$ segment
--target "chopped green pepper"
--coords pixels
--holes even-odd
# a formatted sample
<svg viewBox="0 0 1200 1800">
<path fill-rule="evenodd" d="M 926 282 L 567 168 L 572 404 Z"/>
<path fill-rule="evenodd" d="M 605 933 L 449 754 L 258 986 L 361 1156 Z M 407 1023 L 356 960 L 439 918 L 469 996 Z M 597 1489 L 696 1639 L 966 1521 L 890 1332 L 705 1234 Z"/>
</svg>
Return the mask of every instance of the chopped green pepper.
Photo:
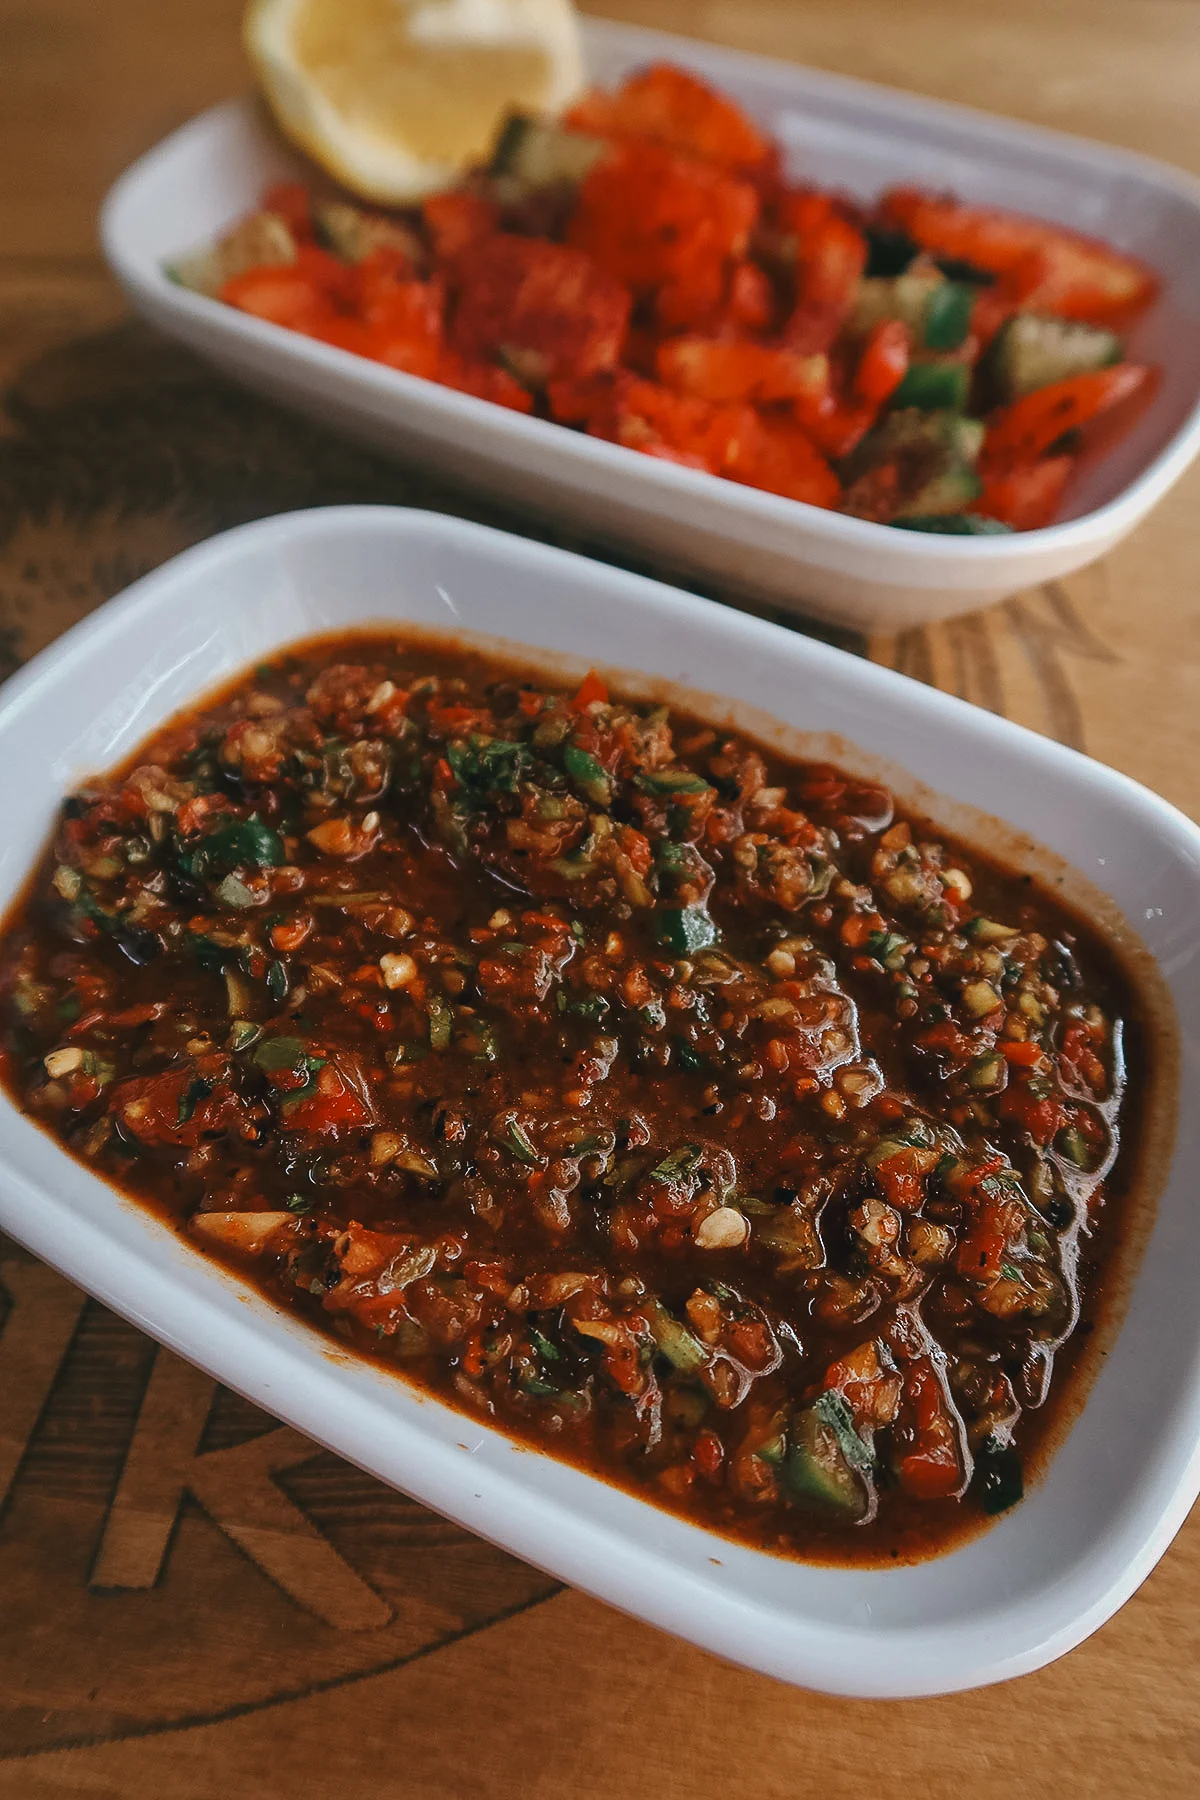
<svg viewBox="0 0 1200 1800">
<path fill-rule="evenodd" d="M 436 1052 L 445 1051 L 450 1045 L 453 1033 L 453 1012 L 449 1003 L 438 993 L 430 993 L 427 1003 L 429 1016 L 430 1046 Z"/>
<path fill-rule="evenodd" d="M 1010 1508 L 1023 1498 L 1024 1490 L 1022 1464 L 1016 1448 L 990 1434 L 976 1451 L 974 1485 L 984 1510 L 990 1515 L 996 1515 Z"/>
<path fill-rule="evenodd" d="M 960 347 L 968 335 L 975 301 L 975 289 L 968 284 L 947 280 L 933 288 L 925 309 L 923 324 L 924 343 L 928 349 L 938 351 L 951 351 Z"/>
<path fill-rule="evenodd" d="M 917 362 L 910 365 L 893 397 L 893 406 L 897 412 L 909 407 L 929 411 L 949 410 L 959 412 L 965 408 L 970 388 L 970 370 L 965 364 L 954 362 Z"/>
<path fill-rule="evenodd" d="M 596 758 L 568 741 L 563 750 L 564 765 L 569 776 L 591 802 L 598 807 L 606 808 L 611 804 L 612 794 L 611 782 L 605 770 Z"/>
<path fill-rule="evenodd" d="M 529 1167 L 543 1167 L 546 1160 L 535 1148 L 524 1129 L 514 1115 L 510 1113 L 504 1116 L 500 1124 L 500 1137 L 517 1159 Z"/>
<path fill-rule="evenodd" d="M 718 941 L 719 930 L 704 906 L 689 906 L 660 909 L 655 916 L 656 935 L 663 946 L 676 954 L 683 955 L 708 947 Z"/>
</svg>

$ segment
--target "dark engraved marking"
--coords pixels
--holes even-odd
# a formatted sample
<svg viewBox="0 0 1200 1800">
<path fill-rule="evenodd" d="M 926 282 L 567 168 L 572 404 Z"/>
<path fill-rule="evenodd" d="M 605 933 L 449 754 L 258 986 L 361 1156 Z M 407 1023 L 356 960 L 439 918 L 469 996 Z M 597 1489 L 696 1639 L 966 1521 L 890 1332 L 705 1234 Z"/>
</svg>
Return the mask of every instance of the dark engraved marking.
<svg viewBox="0 0 1200 1800">
<path fill-rule="evenodd" d="M 174 1720 L 164 1720 L 110 1733 L 61 1737 L 51 1745 L 34 1745 L 27 1748 L 7 1750 L 0 1746 L 0 1763 L 24 1760 L 50 1749 L 61 1750 L 83 1749 L 108 1743 L 138 1740 L 222 1724 L 287 1703 L 308 1699 L 357 1682 L 418 1663 L 440 1651 L 531 1612 L 566 1591 L 563 1583 L 548 1582 L 545 1590 L 501 1610 L 486 1619 L 466 1625 L 411 1652 L 367 1668 L 313 1682 L 293 1690 L 283 1691 L 264 1701 L 233 1704 L 213 1712 L 199 1713 Z"/>
<path fill-rule="evenodd" d="M 159 1577 L 184 1495 L 191 1492 L 212 1520 L 262 1571 L 297 1602 L 339 1629 L 369 1629 L 388 1623 L 393 1610 L 363 1581 L 273 1479 L 274 1475 L 314 1456 L 313 1444 L 288 1427 L 280 1427 L 220 1450 L 197 1451 L 217 1386 L 211 1378 L 162 1350 L 158 1351 L 91 1577 L 94 1590 L 151 1588 Z"/>
<path fill-rule="evenodd" d="M 0 1264 L 0 1278 L 8 1298 L 3 1334 L 0 1338 L 0 1510 L 4 1508 L 31 1438 L 48 1399 L 84 1307 L 84 1296 L 47 1268 L 31 1261 L 11 1261 Z"/>
</svg>

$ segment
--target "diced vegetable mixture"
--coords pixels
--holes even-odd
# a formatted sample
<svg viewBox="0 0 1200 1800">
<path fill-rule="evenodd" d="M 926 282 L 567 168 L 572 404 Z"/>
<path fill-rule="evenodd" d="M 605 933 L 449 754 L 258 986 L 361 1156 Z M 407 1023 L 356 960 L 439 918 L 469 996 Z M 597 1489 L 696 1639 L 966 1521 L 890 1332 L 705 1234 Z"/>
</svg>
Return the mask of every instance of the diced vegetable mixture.
<svg viewBox="0 0 1200 1800">
<path fill-rule="evenodd" d="M 888 791 L 826 765 L 789 761 L 702 720 L 612 696 L 594 673 L 572 692 L 441 643 L 370 635 L 301 645 L 159 733 L 120 772 L 88 784 L 65 803 L 50 849 L 0 937 L 2 1074 L 17 1103 L 113 1183 L 160 1210 L 198 1246 L 249 1271 L 273 1298 L 465 1409 L 726 1533 L 811 1558 L 858 1560 L 925 1555 L 1018 1499 L 1055 1370 L 1092 1326 L 1126 1177 L 1118 1156 L 1131 1002 L 1114 954 L 1040 888 L 898 811 Z"/>
<path fill-rule="evenodd" d="M 1092 423 L 1105 414 L 1107 440 L 1153 387 L 1151 370 L 1125 360 L 1121 333 L 1156 297 L 1156 277 L 1134 258 L 1059 226 L 901 187 L 868 206 L 791 179 L 776 145 L 731 102 L 679 68 L 661 64 L 632 77 L 617 93 L 589 93 L 560 121 L 512 117 L 486 168 L 410 212 L 369 211 L 327 191 L 280 184 L 217 245 L 172 265 L 175 279 L 254 315 L 402 370 L 647 454 L 803 502 L 906 528 L 974 536 L 1041 526 L 1054 520 Z"/>
</svg>

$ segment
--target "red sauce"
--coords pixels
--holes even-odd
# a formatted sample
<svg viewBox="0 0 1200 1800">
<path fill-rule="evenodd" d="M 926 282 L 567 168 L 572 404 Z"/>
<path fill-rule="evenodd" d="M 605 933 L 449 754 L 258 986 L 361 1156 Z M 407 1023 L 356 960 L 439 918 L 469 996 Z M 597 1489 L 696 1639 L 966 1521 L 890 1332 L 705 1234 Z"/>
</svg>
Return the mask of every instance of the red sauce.
<svg viewBox="0 0 1200 1800">
<path fill-rule="evenodd" d="M 1015 1501 L 1103 1297 L 1128 1181 L 1118 1136 L 1143 1080 L 1136 1011 L 1115 957 L 1100 937 L 1031 880 L 899 813 L 887 791 L 828 766 L 788 760 L 696 718 L 610 696 L 595 675 L 569 695 L 504 663 L 373 634 L 301 645 L 161 731 L 121 769 L 68 799 L 49 849 L 0 937 L 0 1024 L 7 1091 L 74 1154 L 315 1325 L 478 1417 L 732 1537 L 817 1561 L 868 1562 L 934 1554 Z"/>
</svg>

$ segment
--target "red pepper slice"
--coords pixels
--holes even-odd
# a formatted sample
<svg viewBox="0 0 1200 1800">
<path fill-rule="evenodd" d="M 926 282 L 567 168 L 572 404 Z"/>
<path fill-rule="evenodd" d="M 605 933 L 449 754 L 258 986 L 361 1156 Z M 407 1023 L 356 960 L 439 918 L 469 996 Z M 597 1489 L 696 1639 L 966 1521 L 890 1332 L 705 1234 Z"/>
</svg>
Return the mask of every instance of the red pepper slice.
<svg viewBox="0 0 1200 1800">
<path fill-rule="evenodd" d="M 583 713 L 595 702 L 607 703 L 609 697 L 607 687 L 593 669 L 585 676 L 571 704 L 574 711 Z"/>
<path fill-rule="evenodd" d="M 914 189 L 897 189 L 886 195 L 881 208 L 888 222 L 901 227 L 918 245 L 936 255 L 963 259 L 979 269 L 1005 276 L 1019 270 L 1026 278 L 1024 304 L 1067 317 L 1104 322 L 1128 316 L 1146 306 L 1158 290 L 1156 278 L 1144 265 L 1101 242 L 1044 221 L 990 208 L 967 206 L 949 197 L 928 194 Z"/>
<path fill-rule="evenodd" d="M 233 277 L 222 286 L 219 296 L 223 301 L 266 321 L 314 336 L 322 326 L 333 321 L 335 314 L 330 300 L 313 278 L 295 265 L 273 265 L 253 268 Z"/>
<path fill-rule="evenodd" d="M 795 309 L 785 329 L 786 340 L 793 348 L 808 353 L 829 350 L 854 299 L 867 260 L 867 247 L 864 236 L 850 221 L 831 211 L 827 218 L 809 234 L 798 241 Z"/>
<path fill-rule="evenodd" d="M 1123 364 L 1084 373 L 1042 387 L 992 415 L 983 451 L 985 471 L 1033 462 L 1064 434 L 1079 428 L 1139 392 L 1148 380 L 1151 371 L 1138 365 Z"/>
<path fill-rule="evenodd" d="M 854 377 L 854 392 L 864 401 L 880 407 L 890 399 L 907 372 L 909 361 L 909 337 L 907 328 L 901 320 L 883 320 L 874 327 L 867 337 Z"/>
</svg>

